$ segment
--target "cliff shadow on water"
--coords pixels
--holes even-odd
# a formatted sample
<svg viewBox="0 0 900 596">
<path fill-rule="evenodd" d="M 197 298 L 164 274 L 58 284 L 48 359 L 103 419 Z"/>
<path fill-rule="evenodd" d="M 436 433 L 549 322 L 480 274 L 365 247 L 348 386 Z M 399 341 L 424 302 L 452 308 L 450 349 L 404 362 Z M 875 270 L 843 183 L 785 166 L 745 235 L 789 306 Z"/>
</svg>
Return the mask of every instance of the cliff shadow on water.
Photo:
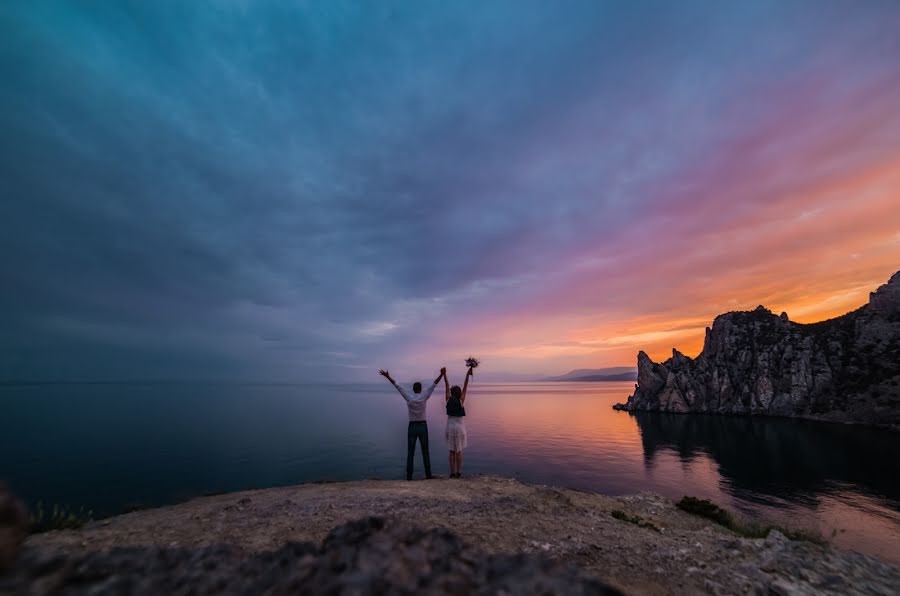
<svg viewBox="0 0 900 596">
<path fill-rule="evenodd" d="M 885 472 L 900 462 L 900 437 L 895 432 L 858 426 L 782 418 L 705 414 L 686 415 L 660 412 L 630 412 L 638 424 L 646 466 L 651 466 L 661 451 L 672 450 L 686 464 L 706 454 L 718 464 L 719 471 L 741 498 L 749 501 L 764 500 L 765 495 L 807 504 L 815 502 L 818 495 L 839 491 L 843 483 L 855 485 L 875 496 L 888 499 L 900 509 L 900 476 Z"/>
</svg>

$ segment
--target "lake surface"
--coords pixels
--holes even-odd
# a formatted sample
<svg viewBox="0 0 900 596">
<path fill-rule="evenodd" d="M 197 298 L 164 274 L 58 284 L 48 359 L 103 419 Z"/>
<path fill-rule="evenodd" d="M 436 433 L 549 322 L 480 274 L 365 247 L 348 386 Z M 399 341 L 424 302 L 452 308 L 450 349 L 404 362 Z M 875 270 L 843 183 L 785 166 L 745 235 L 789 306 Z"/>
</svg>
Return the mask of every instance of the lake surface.
<svg viewBox="0 0 900 596">
<path fill-rule="evenodd" d="M 129 507 L 172 503 L 202 494 L 325 480 L 405 477 L 406 409 L 402 398 L 386 383 L 379 385 L 45 385 L 0 387 L 0 477 L 25 499 L 87 507 L 99 515 L 115 514 Z M 830 534 L 837 544 L 900 563 L 900 434 L 857 427 L 781 419 L 659 414 L 634 415 L 610 409 L 633 389 L 633 383 L 543 383 L 535 384 L 475 384 L 466 403 L 469 446 L 465 454 L 464 474 L 504 474 L 528 481 L 590 490 L 613 495 L 652 491 L 676 498 L 689 494 L 711 499 L 732 510 Z M 433 472 L 447 475 L 447 452 L 443 442 L 443 396 L 439 389 L 428 406 Z M 423 476 L 421 457 L 417 451 L 416 476 Z"/>
</svg>

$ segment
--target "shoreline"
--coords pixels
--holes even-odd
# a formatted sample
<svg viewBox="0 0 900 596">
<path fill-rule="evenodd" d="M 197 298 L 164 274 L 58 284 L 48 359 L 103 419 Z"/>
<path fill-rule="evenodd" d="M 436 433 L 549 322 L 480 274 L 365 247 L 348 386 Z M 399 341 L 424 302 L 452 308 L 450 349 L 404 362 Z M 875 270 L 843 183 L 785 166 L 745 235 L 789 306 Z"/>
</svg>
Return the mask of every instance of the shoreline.
<svg viewBox="0 0 900 596">
<path fill-rule="evenodd" d="M 879 430 L 900 434 L 900 425 L 872 423 L 810 415 L 795 415 L 752 412 L 741 413 L 735 412 L 687 411 L 670 411 L 655 409 L 651 410 L 643 409 L 629 409 L 626 403 L 619 402 L 611 406 L 612 411 L 623 412 L 633 415 L 649 414 L 658 415 L 691 416 L 703 416 L 724 418 L 747 419 L 751 418 L 802 421 Z"/>
<path fill-rule="evenodd" d="M 276 550 L 290 541 L 320 543 L 336 525 L 375 515 L 425 529 L 445 528 L 489 554 L 535 553 L 569 563 L 627 593 L 648 594 L 711 592 L 716 593 L 788 592 L 790 587 L 822 593 L 863 593 L 900 583 L 900 568 L 881 559 L 803 541 L 791 541 L 775 530 L 766 538 L 746 539 L 710 521 L 678 510 L 672 500 L 651 493 L 614 497 L 578 490 L 528 484 L 495 475 L 457 479 L 324 482 L 198 497 L 181 504 L 132 512 L 92 522 L 79 530 L 54 531 L 28 537 L 24 550 L 76 554 L 139 546 L 203 548 L 223 544 L 256 553 Z"/>
</svg>

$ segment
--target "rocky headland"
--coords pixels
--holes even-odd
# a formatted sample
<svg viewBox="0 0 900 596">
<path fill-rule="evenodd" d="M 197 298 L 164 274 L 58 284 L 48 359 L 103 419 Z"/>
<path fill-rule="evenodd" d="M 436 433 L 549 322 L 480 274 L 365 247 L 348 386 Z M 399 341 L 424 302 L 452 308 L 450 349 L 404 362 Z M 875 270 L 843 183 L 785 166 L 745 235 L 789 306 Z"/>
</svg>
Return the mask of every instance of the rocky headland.
<svg viewBox="0 0 900 596">
<path fill-rule="evenodd" d="M 802 540 L 790 540 L 774 529 L 764 538 L 745 538 L 706 519 L 681 511 L 668 499 L 651 494 L 618 497 L 523 483 L 508 478 L 473 477 L 410 482 L 374 480 L 265 489 L 200 498 L 176 506 L 140 511 L 94 522 L 78 530 L 55 531 L 28 537 L 7 575 L 0 571 L 0 594 L 383 594 L 843 594 L 893 594 L 900 583 L 900 569 L 882 560 Z"/>
<path fill-rule="evenodd" d="M 706 333 L 703 351 L 694 359 L 673 350 L 673 357 L 661 363 L 653 362 L 642 350 L 638 356 L 638 383 L 625 404 L 616 404 L 615 409 L 631 411 L 659 411 L 680 413 L 753 414 L 794 417 L 882 426 L 900 430 L 900 272 L 896 272 L 887 283 L 871 293 L 868 304 L 843 316 L 813 324 L 802 324 L 791 321 L 786 313 L 776 315 L 761 305 L 752 311 L 732 312 L 719 315 Z"/>
</svg>

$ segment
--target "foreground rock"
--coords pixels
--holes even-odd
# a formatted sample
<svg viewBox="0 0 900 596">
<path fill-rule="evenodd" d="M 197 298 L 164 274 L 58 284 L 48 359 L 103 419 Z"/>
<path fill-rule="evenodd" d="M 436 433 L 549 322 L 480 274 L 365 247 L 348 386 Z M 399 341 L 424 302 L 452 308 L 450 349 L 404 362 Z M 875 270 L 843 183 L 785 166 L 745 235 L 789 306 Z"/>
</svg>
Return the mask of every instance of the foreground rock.
<svg viewBox="0 0 900 596">
<path fill-rule="evenodd" d="M 590 596 L 612 596 L 620 593 L 574 567 L 541 555 L 487 555 L 472 547 L 466 547 L 457 535 L 446 529 L 421 530 L 402 523 L 371 517 L 336 527 L 319 547 L 308 542 L 287 544 L 275 551 L 251 554 L 237 547 L 217 546 L 196 548 L 122 547 L 110 551 L 71 555 L 31 551 L 18 565 L 16 574 L 0 584 L 0 590 L 23 594 L 127 594 L 153 596 L 161 594 L 181 595 L 216 594 L 462 594 L 566 594 Z"/>
<path fill-rule="evenodd" d="M 625 404 L 616 404 L 615 409 L 633 411 L 698 412 L 736 414 L 765 414 L 877 425 L 900 430 L 900 275 L 899 271 L 883 286 L 871 294 L 868 304 L 841 317 L 813 324 L 792 323 L 784 312 L 779 317 L 761 306 L 754 311 L 729 313 L 718 316 L 707 331 L 703 351 L 694 360 L 673 349 L 673 357 L 662 363 L 654 363 L 643 351 L 638 354 L 638 383 Z"/>
<path fill-rule="evenodd" d="M 29 521 L 26 508 L 10 493 L 4 484 L 0 482 L 0 574 L 12 567 L 16 560 L 21 545 L 24 541 L 28 534 Z"/>
<path fill-rule="evenodd" d="M 630 594 L 767 593 L 893 594 L 900 583 L 900 569 L 871 557 L 804 542 L 790 541 L 774 533 L 767 539 L 743 539 L 719 526 L 677 510 L 671 501 L 652 494 L 615 498 L 586 492 L 528 485 L 505 478 L 481 477 L 460 480 L 406 481 L 366 481 L 277 488 L 202 498 L 172 507 L 136 512 L 90 524 L 82 530 L 55 532 L 29 537 L 15 581 L 43 585 L 31 574 L 58 554 L 91 570 L 119 564 L 105 557 L 124 557 L 124 561 L 147 559 L 150 566 L 170 564 L 193 581 L 206 582 L 219 568 L 218 558 L 259 578 L 273 561 L 288 559 L 285 578 L 317 577 L 328 586 L 345 586 L 355 575 L 328 577 L 324 561 L 352 561 L 366 578 L 382 577 L 392 582 L 390 589 L 402 594 L 412 580 L 448 593 L 466 593 L 468 589 L 447 587 L 456 567 L 444 568 L 446 558 L 461 560 L 470 575 L 460 576 L 512 594 L 535 592 L 537 584 L 551 586 L 545 592 L 602 589 L 598 584 L 585 583 L 585 574 Z M 336 526 L 373 515 L 386 518 L 384 533 L 376 527 L 361 531 L 357 524 L 332 532 Z M 268 584 L 262 579 L 228 579 L 251 591 L 279 590 L 283 584 Z M 330 551 L 329 533 L 345 546 L 359 542 L 359 550 Z M 646 525 L 640 526 L 612 517 L 615 510 L 641 518 Z M 541 568 L 540 575 L 526 575 L 516 561 Z M 324 543 L 320 550 L 300 543 Z M 579 573 L 556 563 L 574 564 Z M 332 559 L 333 552 L 352 553 Z M 197 583 L 198 592 L 211 584 Z M 458 551 L 459 538 L 467 545 Z M 517 580 L 534 583 L 512 585 Z"/>
</svg>

